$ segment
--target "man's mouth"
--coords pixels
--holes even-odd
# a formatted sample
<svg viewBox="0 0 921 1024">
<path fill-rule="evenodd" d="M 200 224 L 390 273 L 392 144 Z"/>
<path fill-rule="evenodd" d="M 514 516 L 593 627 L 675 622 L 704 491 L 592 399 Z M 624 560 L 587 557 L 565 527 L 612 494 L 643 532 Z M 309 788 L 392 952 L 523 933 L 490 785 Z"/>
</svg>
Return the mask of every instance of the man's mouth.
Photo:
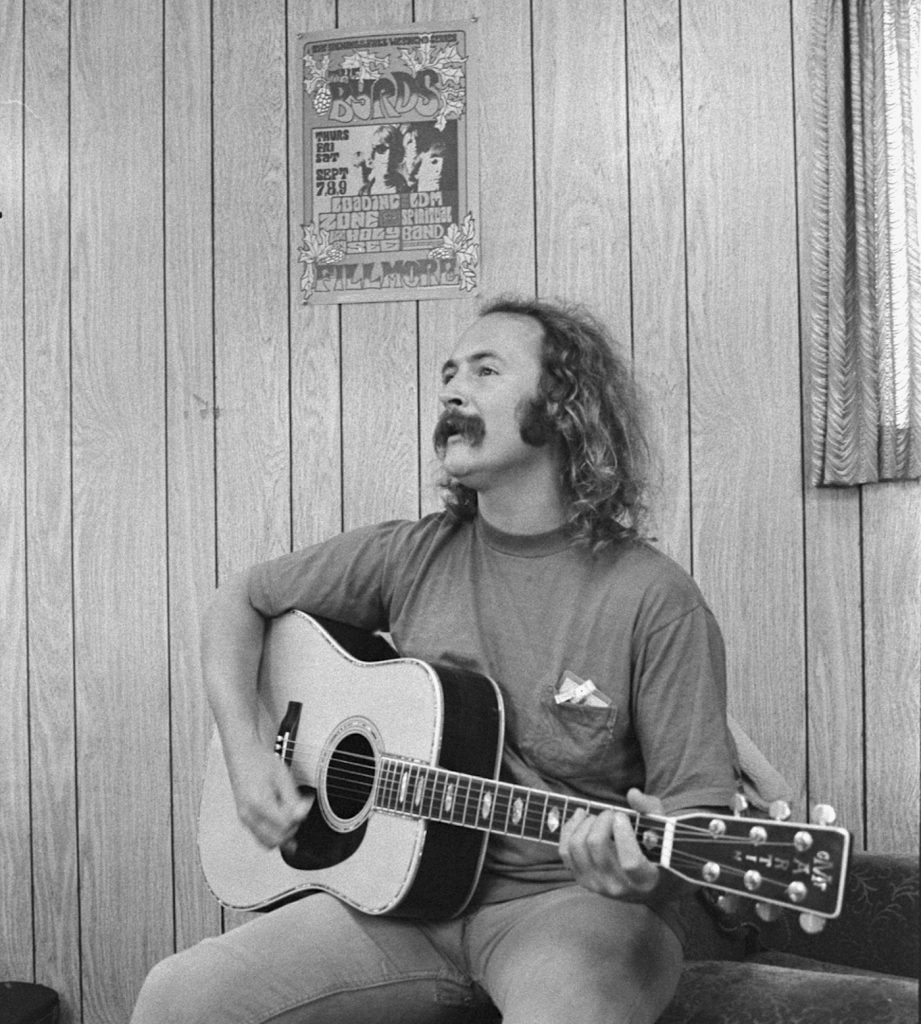
<svg viewBox="0 0 921 1024">
<path fill-rule="evenodd" d="M 436 453 L 443 455 L 448 445 L 456 441 L 464 441 L 472 445 L 476 445 L 480 443 L 485 435 L 485 425 L 480 417 L 475 415 L 464 415 L 448 409 L 440 418 L 435 428 L 433 440 Z"/>
</svg>

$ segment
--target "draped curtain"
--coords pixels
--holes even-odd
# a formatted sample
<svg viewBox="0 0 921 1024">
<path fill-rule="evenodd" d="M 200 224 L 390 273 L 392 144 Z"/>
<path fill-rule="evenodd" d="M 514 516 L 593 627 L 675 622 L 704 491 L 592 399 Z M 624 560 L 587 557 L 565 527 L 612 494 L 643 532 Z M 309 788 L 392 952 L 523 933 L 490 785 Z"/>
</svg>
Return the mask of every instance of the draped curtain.
<svg viewBox="0 0 921 1024">
<path fill-rule="evenodd" d="M 815 0 L 812 48 L 813 93 L 816 131 L 812 256 L 814 301 L 811 335 L 811 482 L 844 485 L 921 477 L 921 261 L 919 257 L 918 202 L 921 161 L 921 0 Z"/>
</svg>

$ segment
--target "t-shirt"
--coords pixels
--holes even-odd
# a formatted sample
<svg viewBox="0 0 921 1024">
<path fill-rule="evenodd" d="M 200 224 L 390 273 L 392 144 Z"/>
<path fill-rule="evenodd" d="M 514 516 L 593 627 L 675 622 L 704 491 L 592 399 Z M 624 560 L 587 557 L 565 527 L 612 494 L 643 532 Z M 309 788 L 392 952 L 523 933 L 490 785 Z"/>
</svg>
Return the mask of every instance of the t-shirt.
<svg viewBox="0 0 921 1024">
<path fill-rule="evenodd" d="M 444 511 L 413 521 L 391 521 L 355 530 L 257 567 L 249 576 L 252 606 L 269 618 L 294 608 L 388 634 L 400 655 L 479 672 L 495 680 L 504 698 L 506 729 L 501 778 L 512 783 L 602 801 L 622 801 L 631 785 L 661 798 L 668 813 L 696 806 L 727 805 L 735 790 L 734 749 L 726 727 L 725 661 L 721 633 L 695 582 L 673 560 L 643 541 L 624 541 L 594 552 L 561 530 L 535 535 L 508 535 L 478 516 L 462 522 Z M 513 837 L 492 836 L 478 899 L 496 901 L 572 881 L 554 847 Z M 555 694 L 590 680 L 596 690 L 591 700 L 556 702 Z"/>
</svg>

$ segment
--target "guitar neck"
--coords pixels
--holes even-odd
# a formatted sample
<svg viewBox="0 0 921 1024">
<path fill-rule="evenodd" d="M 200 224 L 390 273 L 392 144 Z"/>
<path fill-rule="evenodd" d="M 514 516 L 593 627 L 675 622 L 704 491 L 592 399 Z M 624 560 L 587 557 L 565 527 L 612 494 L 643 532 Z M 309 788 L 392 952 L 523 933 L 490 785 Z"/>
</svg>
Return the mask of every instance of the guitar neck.
<svg viewBox="0 0 921 1024">
<path fill-rule="evenodd" d="M 642 843 L 648 856 L 666 866 L 672 820 L 642 815 L 627 806 L 607 804 L 459 773 L 391 757 L 383 757 L 374 805 L 381 810 L 554 845 L 558 843 L 562 826 L 579 808 L 594 814 L 615 807 L 634 819 L 636 832 L 643 830 Z"/>
<path fill-rule="evenodd" d="M 850 837 L 846 830 L 818 823 L 807 825 L 698 811 L 671 816 L 642 814 L 626 806 L 592 801 L 446 770 L 387 755 L 381 759 L 374 795 L 375 808 L 388 812 L 556 845 L 565 822 L 580 808 L 594 814 L 614 807 L 630 816 L 642 850 L 649 859 L 690 883 L 829 918 L 840 913 Z"/>
</svg>

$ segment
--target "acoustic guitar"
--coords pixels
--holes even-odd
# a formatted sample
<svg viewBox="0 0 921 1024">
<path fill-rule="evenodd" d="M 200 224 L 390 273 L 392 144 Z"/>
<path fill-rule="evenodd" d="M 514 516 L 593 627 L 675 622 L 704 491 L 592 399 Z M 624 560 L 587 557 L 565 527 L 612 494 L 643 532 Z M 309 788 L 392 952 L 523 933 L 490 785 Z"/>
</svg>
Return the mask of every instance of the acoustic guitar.
<svg viewBox="0 0 921 1024">
<path fill-rule="evenodd" d="M 504 727 L 502 698 L 496 683 L 482 675 L 399 656 L 380 637 L 295 611 L 269 622 L 257 689 L 265 743 L 287 764 L 311 806 L 289 850 L 263 848 L 239 820 L 217 732 L 209 749 L 199 823 L 199 845 L 203 869 L 211 890 L 225 907 L 251 910 L 268 909 L 316 890 L 328 892 L 362 912 L 428 919 L 446 919 L 463 911 L 476 887 L 491 833 L 556 845 L 563 824 L 579 807 L 595 814 L 611 805 L 499 781 Z M 729 813 L 689 812 L 672 816 L 646 815 L 625 807 L 644 853 L 659 866 L 698 886 L 759 900 L 766 912 L 778 907 L 799 910 L 804 927 L 812 931 L 840 913 L 851 838 L 847 830 L 824 823 L 806 825 Z"/>
</svg>

